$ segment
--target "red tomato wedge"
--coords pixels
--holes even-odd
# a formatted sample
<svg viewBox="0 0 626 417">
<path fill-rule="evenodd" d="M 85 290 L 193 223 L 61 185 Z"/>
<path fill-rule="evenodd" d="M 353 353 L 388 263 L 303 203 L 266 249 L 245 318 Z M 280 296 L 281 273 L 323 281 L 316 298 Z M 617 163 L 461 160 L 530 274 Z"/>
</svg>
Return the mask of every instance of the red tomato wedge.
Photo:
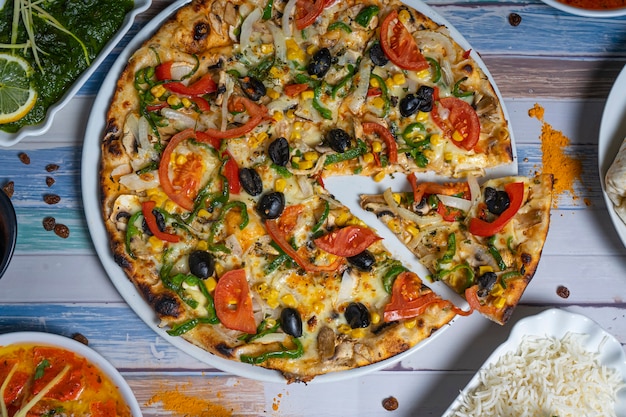
<svg viewBox="0 0 626 417">
<path fill-rule="evenodd" d="M 252 130 L 264 120 L 268 115 L 268 110 L 264 105 L 260 105 L 245 97 L 237 96 L 231 96 L 229 103 L 229 108 L 237 112 L 247 111 L 250 117 L 245 124 L 236 128 L 228 129 L 223 131 L 211 128 L 205 130 L 206 135 L 213 138 L 220 139 L 228 139 L 241 137 Z"/>
<path fill-rule="evenodd" d="M 429 292 L 425 294 L 421 294 L 422 283 L 414 272 L 406 271 L 396 277 L 392 289 L 391 302 L 385 306 L 384 313 L 384 321 L 388 322 L 412 318 L 422 314 L 428 306 L 434 303 L 443 302 L 448 303 L 450 302 L 440 299 L 434 292 Z"/>
<path fill-rule="evenodd" d="M 295 19 L 295 24 L 297 29 L 300 30 L 304 29 L 312 24 L 317 19 L 324 9 L 326 5 L 326 0 L 298 0 L 296 4 Z"/>
<path fill-rule="evenodd" d="M 442 216 L 443 219 L 448 222 L 453 222 L 458 220 L 462 215 L 462 211 L 458 209 L 452 208 L 445 205 L 439 200 L 437 209 L 437 213 Z"/>
<path fill-rule="evenodd" d="M 283 89 L 284 93 L 288 96 L 290 97 L 294 97 L 305 91 L 309 89 L 309 85 L 306 83 L 302 83 L 304 84 L 293 84 L 285 85 Z"/>
<path fill-rule="evenodd" d="M 321 249 L 337 256 L 350 257 L 354 256 L 362 252 L 375 242 L 382 239 L 370 228 L 352 225 L 333 231 L 314 240 L 315 244 Z"/>
<path fill-rule="evenodd" d="M 317 265 L 312 263 L 305 257 L 301 256 L 299 252 L 292 247 L 287 240 L 288 231 L 286 234 L 280 225 L 280 218 L 278 219 L 265 221 L 266 230 L 274 242 L 303 269 L 308 272 L 332 272 L 337 270 L 342 264 L 342 258 L 336 259 L 333 263 L 326 265 Z M 284 226 L 287 228 L 290 226 Z"/>
<path fill-rule="evenodd" d="M 175 148 L 183 141 L 197 138 L 196 132 L 191 127 L 178 133 L 170 138 L 170 140 L 162 154 L 158 170 L 160 183 L 164 191 L 169 198 L 185 210 L 192 211 L 194 206 L 193 197 L 199 188 L 192 189 L 190 185 L 187 187 L 175 187 L 170 178 L 169 170 L 171 157 Z M 198 179 L 202 172 L 196 172 Z"/>
<path fill-rule="evenodd" d="M 398 18 L 398 12 L 394 10 L 386 16 L 381 25 L 380 30 L 380 34 L 381 46 L 385 54 L 394 64 L 403 69 L 409 70 L 420 71 L 429 68 L 429 63 L 421 53 L 413 36 L 402 23 Z"/>
<path fill-rule="evenodd" d="M 157 204 L 153 201 L 147 201 L 142 203 L 142 212 L 147 225 L 149 229 L 155 237 L 159 238 L 160 240 L 169 242 L 176 243 L 180 241 L 180 237 L 174 234 L 167 233 L 160 230 L 158 226 L 156 218 L 153 212 L 153 210 Z"/>
<path fill-rule="evenodd" d="M 407 175 L 407 178 L 412 188 L 415 202 L 419 203 L 425 195 L 439 194 L 453 196 L 462 193 L 462 198 L 469 199 L 470 195 L 469 186 L 467 182 L 452 182 L 448 183 L 426 182 L 417 182 L 416 174 L 412 173 Z"/>
<path fill-rule="evenodd" d="M 397 144 L 394 137 L 388 129 L 382 125 L 374 122 L 366 122 L 362 124 L 364 134 L 377 134 L 385 143 L 387 147 L 387 155 L 390 163 L 397 163 L 398 157 L 397 148 Z"/>
<path fill-rule="evenodd" d="M 217 91 L 217 85 L 210 74 L 207 73 L 191 84 L 187 85 L 179 81 L 164 82 L 163 86 L 170 91 L 177 94 L 188 96 L 199 96 Z M 155 69 L 155 75 L 159 81 L 165 81 L 172 80 L 172 67 L 175 62 L 169 61 L 158 65 Z"/>
<path fill-rule="evenodd" d="M 226 156 L 228 157 L 223 169 L 223 174 L 226 178 L 228 182 L 229 193 L 236 195 L 240 193 L 241 189 L 241 184 L 239 178 L 239 169 L 237 163 L 229 152 L 225 150 L 223 157 Z"/>
<path fill-rule="evenodd" d="M 439 104 L 449 112 L 448 118 L 444 120 L 438 112 L 438 107 L 436 104 L 431 112 L 432 117 L 435 122 L 443 132 L 445 137 L 449 139 L 457 146 L 466 150 L 472 150 L 476 145 L 480 137 L 480 121 L 476 112 L 472 106 L 463 100 L 455 97 L 446 97 L 439 100 Z"/>
<path fill-rule="evenodd" d="M 509 183 L 505 186 L 505 190 L 510 199 L 510 205 L 505 211 L 501 213 L 499 217 L 492 222 L 488 222 L 478 218 L 474 218 L 470 219 L 469 230 L 473 235 L 485 237 L 494 235 L 501 231 L 506 225 L 515 215 L 523 204 L 525 190 L 525 186 L 523 182 Z"/>
<path fill-rule="evenodd" d="M 82 380 L 82 367 L 87 365 L 85 360 L 68 351 L 64 351 L 57 348 L 40 346 L 33 349 L 34 354 L 33 359 L 36 364 L 42 363 L 45 359 L 49 362 L 49 366 L 45 368 L 41 378 L 34 380 L 33 384 L 32 393 L 37 394 L 57 376 L 61 373 L 66 365 L 70 366 L 69 370 L 54 387 L 47 392 L 46 397 L 62 401 L 76 400 L 84 388 Z"/>
<path fill-rule="evenodd" d="M 486 315 L 494 316 L 498 309 L 493 306 L 482 305 L 480 302 L 477 292 L 478 292 L 478 285 L 476 284 L 466 289 L 464 294 L 467 301 L 470 307 L 470 311 L 476 310 Z"/>
<path fill-rule="evenodd" d="M 252 300 L 246 276 L 245 270 L 239 269 L 226 272 L 218 281 L 214 293 L 214 302 L 217 316 L 222 324 L 229 329 L 241 331 L 250 334 L 256 334 L 257 328 L 253 313 Z"/>
</svg>

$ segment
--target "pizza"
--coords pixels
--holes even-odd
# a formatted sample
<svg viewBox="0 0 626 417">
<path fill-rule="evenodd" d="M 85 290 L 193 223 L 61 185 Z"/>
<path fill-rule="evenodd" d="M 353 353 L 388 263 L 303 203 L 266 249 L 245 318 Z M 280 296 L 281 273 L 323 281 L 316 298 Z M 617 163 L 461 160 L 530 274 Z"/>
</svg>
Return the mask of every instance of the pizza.
<svg viewBox="0 0 626 417">
<path fill-rule="evenodd" d="M 392 173 L 436 173 L 452 178 L 484 175 L 487 170 L 512 163 L 512 141 L 503 107 L 494 88 L 472 51 L 459 46 L 445 26 L 396 0 L 337 1 L 323 0 L 255 1 L 195 0 L 181 7 L 131 56 L 116 85 L 101 142 L 100 186 L 103 216 L 114 258 L 155 312 L 166 331 L 220 357 L 281 371 L 288 381 L 308 381 L 318 375 L 372 364 L 404 352 L 445 326 L 458 314 L 469 314 L 433 292 L 421 278 L 389 253 L 373 226 L 362 221 L 324 187 L 333 176 L 362 175 L 377 181 Z"/>
<path fill-rule="evenodd" d="M 544 174 L 531 178 L 518 176 L 493 179 L 484 182 L 481 187 L 473 176 L 466 181 L 444 183 L 428 182 L 419 183 L 411 173 L 408 178 L 413 188 L 411 192 L 393 193 L 390 188 L 381 195 L 362 195 L 361 204 L 364 209 L 374 212 L 429 270 L 433 280 L 441 280 L 451 288 L 464 296 L 472 308 L 495 322 L 503 324 L 509 319 L 536 270 L 548 232 L 553 180 L 551 174 Z"/>
</svg>

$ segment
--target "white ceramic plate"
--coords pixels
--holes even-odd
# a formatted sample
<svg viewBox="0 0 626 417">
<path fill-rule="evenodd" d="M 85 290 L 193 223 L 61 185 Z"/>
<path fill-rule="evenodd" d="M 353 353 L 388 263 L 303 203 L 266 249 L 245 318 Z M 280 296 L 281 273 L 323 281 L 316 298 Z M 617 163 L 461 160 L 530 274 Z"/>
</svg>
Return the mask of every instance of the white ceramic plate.
<svg viewBox="0 0 626 417">
<path fill-rule="evenodd" d="M 626 15 L 626 7 L 614 9 L 599 10 L 587 9 L 576 7 L 570 6 L 561 2 L 557 0 L 541 0 L 545 3 L 555 8 L 568 13 L 581 16 L 588 17 L 614 17 Z"/>
<path fill-rule="evenodd" d="M 626 65 L 617 78 L 607 99 L 604 109 L 599 132 L 598 155 L 599 173 L 605 202 L 611 219 L 618 234 L 626 247 L 626 225 L 617 214 L 611 201 L 606 192 L 605 177 L 606 173 L 613 161 L 626 135 Z"/>
<path fill-rule="evenodd" d="M 133 9 L 127 14 L 120 28 L 116 33 L 102 49 L 98 55 L 91 64 L 76 80 L 65 93 L 60 100 L 48 108 L 46 115 L 43 121 L 36 125 L 25 126 L 16 132 L 12 133 L 0 131 L 0 146 L 4 147 L 8 147 L 17 143 L 27 136 L 38 136 L 48 131 L 52 124 L 55 115 L 60 110 L 71 100 L 99 66 L 111 52 L 131 27 L 137 15 L 142 12 L 148 9 L 151 4 L 152 0 L 135 0 Z M 4 2 L 0 1 L 0 7 Z"/>
<path fill-rule="evenodd" d="M 34 344 L 44 346 L 52 346 L 62 348 L 72 352 L 86 359 L 95 365 L 110 378 L 111 381 L 116 385 L 129 408 L 133 417 L 141 417 L 142 413 L 139 405 L 130 387 L 122 376 L 112 364 L 94 350 L 83 344 L 75 340 L 62 336 L 54 334 L 42 332 L 14 332 L 0 335 L 0 346 L 6 346 L 16 344 Z"/>
<path fill-rule="evenodd" d="M 467 394 L 479 386 L 480 382 L 479 376 L 480 372 L 498 361 L 500 357 L 507 353 L 516 351 L 524 337 L 531 335 L 542 337 L 562 338 L 569 333 L 584 334 L 589 336 L 583 340 L 585 350 L 592 352 L 599 352 L 599 361 L 603 365 L 616 370 L 620 373 L 622 379 L 626 384 L 626 356 L 621 345 L 616 339 L 588 317 L 558 309 L 551 309 L 535 315 L 520 320 L 513 328 L 507 341 L 500 345 L 489 357 L 456 399 L 441 417 L 451 417 L 456 409 L 461 406 L 463 395 Z M 616 402 L 615 409 L 617 417 L 626 417 L 626 390 L 620 390 Z"/>
<path fill-rule="evenodd" d="M 113 65 L 97 96 L 87 125 L 82 157 L 82 192 L 84 209 L 93 243 L 100 259 L 108 275 L 124 299 L 143 321 L 166 340 L 193 357 L 223 371 L 257 380 L 284 383 L 285 379 L 277 372 L 260 367 L 221 358 L 211 354 L 187 342 L 179 337 L 171 337 L 159 326 L 155 313 L 138 292 L 123 271 L 114 261 L 111 254 L 106 230 L 102 220 L 99 191 L 100 142 L 105 128 L 106 114 L 118 77 L 132 53 L 169 17 L 190 0 L 179 0 L 164 10 L 145 26 L 127 46 Z M 365 213 L 358 205 L 358 194 L 363 193 L 376 193 L 389 186 L 390 182 L 375 183 L 369 178 L 346 177 L 329 179 L 325 182 L 330 192 L 342 196 L 342 202 L 365 220 L 377 221 L 371 213 Z M 410 350 L 384 361 L 360 368 L 317 376 L 313 379 L 312 383 L 336 381 L 359 376 L 388 367 L 418 350 L 451 326 L 445 326 L 431 337 Z M 386 239 L 388 249 L 394 254 L 401 253 L 400 259 L 409 267 L 424 276 L 428 273 L 415 257 L 379 222 L 378 233 Z M 468 42 L 446 21 L 429 7 L 418 0 L 408 0 L 407 4 L 449 28 L 451 34 L 460 45 L 467 50 L 472 49 Z M 491 175 L 517 175 L 517 158 L 515 145 L 513 140 L 513 148 L 514 162 L 494 170 Z M 459 296 L 440 283 L 436 283 L 432 288 L 449 299 Z M 487 68 L 476 53 L 472 53 L 473 57 L 489 77 L 502 103 L 504 103 Z M 510 119 L 504 108 L 506 120 Z M 363 186 L 354 186 L 357 182 Z"/>
</svg>

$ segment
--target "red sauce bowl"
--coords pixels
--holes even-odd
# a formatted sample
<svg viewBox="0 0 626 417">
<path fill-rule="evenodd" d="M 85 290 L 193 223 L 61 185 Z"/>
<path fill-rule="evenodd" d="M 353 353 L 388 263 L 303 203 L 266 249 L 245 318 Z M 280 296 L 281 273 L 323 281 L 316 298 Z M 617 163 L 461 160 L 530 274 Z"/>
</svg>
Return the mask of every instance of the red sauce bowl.
<svg viewBox="0 0 626 417">
<path fill-rule="evenodd" d="M 622 0 L 541 0 L 545 3 L 564 12 L 585 17 L 614 17 L 626 15 L 626 5 L 620 5 L 616 2 Z"/>
</svg>

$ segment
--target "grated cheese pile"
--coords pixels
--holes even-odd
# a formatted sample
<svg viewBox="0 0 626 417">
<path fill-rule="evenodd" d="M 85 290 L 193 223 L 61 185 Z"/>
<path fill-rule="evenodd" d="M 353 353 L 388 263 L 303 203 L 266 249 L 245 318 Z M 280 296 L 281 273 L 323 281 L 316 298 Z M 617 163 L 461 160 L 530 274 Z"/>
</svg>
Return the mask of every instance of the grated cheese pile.
<svg viewBox="0 0 626 417">
<path fill-rule="evenodd" d="M 517 351 L 505 354 L 495 363 L 480 372 L 479 376 L 480 382 L 478 387 L 462 397 L 462 405 L 453 413 L 454 417 L 484 416 L 519 417 L 615 416 L 614 406 L 618 390 L 625 387 L 618 371 L 599 364 L 598 354 L 584 350 L 583 341 L 585 335 L 569 333 L 562 339 L 549 337 L 525 336 Z"/>
</svg>

